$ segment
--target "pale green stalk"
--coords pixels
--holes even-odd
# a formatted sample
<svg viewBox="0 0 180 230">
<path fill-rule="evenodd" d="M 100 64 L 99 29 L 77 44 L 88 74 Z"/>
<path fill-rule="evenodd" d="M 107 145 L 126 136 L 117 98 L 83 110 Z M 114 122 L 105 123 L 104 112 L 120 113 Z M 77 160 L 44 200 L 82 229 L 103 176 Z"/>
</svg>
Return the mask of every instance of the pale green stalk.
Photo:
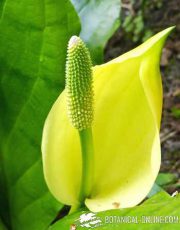
<svg viewBox="0 0 180 230">
<path fill-rule="evenodd" d="M 92 67 L 90 56 L 88 51 L 81 39 L 73 35 L 69 42 L 68 49 L 68 53 L 66 67 L 66 80 L 67 100 L 68 116 L 73 126 L 78 130 L 80 139 L 82 159 L 82 174 L 80 190 L 79 197 L 79 202 L 81 203 L 71 208 L 70 213 L 75 212 L 79 207 L 84 205 L 85 199 L 90 196 L 93 180 L 93 169 L 94 155 L 93 142 L 92 131 L 91 127 L 93 118 L 93 97 L 92 76 L 91 65 Z"/>
<path fill-rule="evenodd" d="M 86 198 L 90 196 L 91 192 L 93 179 L 94 157 L 93 139 L 92 132 L 91 128 L 87 128 L 89 129 L 86 129 L 79 131 L 79 134 L 81 143 L 82 161 L 82 172 L 83 170 L 82 177 L 82 181 L 80 193 L 80 199 L 83 203 L 85 199 Z"/>
</svg>

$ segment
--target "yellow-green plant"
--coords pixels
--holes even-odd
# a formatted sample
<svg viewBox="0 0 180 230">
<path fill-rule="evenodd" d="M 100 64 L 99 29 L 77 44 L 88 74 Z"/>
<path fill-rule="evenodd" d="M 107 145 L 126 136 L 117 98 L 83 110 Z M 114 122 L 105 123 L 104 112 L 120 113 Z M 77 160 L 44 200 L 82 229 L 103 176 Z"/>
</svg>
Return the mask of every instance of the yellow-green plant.
<svg viewBox="0 0 180 230">
<path fill-rule="evenodd" d="M 159 133 L 162 105 L 162 89 L 159 65 L 160 56 L 163 45 L 166 38 L 172 29 L 172 27 L 157 34 L 141 45 L 133 50 L 105 64 L 93 67 L 91 73 L 91 64 L 90 57 L 86 48 L 81 40 L 76 37 L 71 38 L 68 48 L 68 55 L 66 69 L 66 89 L 63 91 L 54 104 L 48 116 L 44 127 L 42 145 L 44 173 L 47 184 L 53 195 L 61 202 L 68 205 L 71 205 L 73 209 L 84 204 L 92 211 L 99 211 L 116 208 L 130 207 L 136 205 L 142 201 L 150 190 L 155 180 L 159 170 L 160 164 L 160 146 Z M 94 89 L 94 99 L 93 96 L 93 87 Z"/>
</svg>

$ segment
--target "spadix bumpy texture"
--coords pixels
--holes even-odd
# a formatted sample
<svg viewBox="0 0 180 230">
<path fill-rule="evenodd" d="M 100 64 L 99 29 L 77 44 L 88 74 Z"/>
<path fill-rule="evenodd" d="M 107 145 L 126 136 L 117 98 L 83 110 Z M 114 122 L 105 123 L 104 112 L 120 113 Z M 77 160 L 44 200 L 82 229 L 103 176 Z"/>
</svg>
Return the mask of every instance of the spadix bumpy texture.
<svg viewBox="0 0 180 230">
<path fill-rule="evenodd" d="M 162 91 L 161 78 L 159 68 L 159 63 L 161 51 L 166 38 L 172 29 L 171 27 L 157 34 L 140 46 L 133 50 L 105 64 L 93 67 L 94 95 L 94 112 L 95 114 L 92 129 L 93 129 L 94 149 L 94 177 L 91 194 L 89 198 L 85 200 L 86 206 L 92 211 L 100 211 L 119 207 L 120 208 L 130 207 L 138 204 L 143 200 L 150 190 L 155 180 L 159 170 L 160 164 L 160 149 L 159 130 L 161 117 L 162 103 Z M 66 99 L 66 93 L 64 90 L 54 104 L 49 114 L 44 127 L 42 145 L 44 173 L 46 181 L 51 192 L 60 202 L 70 205 L 75 205 L 79 203 L 79 195 L 82 172 L 81 167 L 82 161 L 79 137 L 77 131 L 71 124 L 67 116 Z"/>
<path fill-rule="evenodd" d="M 68 46 L 67 56 L 66 69 L 66 83 L 68 111 L 68 115 L 71 122 L 73 126 L 79 130 L 90 128 L 92 123 L 93 117 L 93 102 L 92 79 L 92 72 L 91 68 L 92 66 L 90 57 L 87 49 L 81 39 L 74 35 L 70 40 Z"/>
</svg>

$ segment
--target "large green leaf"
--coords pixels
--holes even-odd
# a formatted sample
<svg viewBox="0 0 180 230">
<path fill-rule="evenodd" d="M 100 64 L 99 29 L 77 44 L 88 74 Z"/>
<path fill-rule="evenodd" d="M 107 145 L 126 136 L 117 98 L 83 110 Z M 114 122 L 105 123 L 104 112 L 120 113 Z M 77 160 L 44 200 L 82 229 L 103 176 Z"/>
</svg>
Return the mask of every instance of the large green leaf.
<svg viewBox="0 0 180 230">
<path fill-rule="evenodd" d="M 120 5 L 121 1 L 119 0 L 110 0 L 112 1 L 106 0 L 80 0 L 82 1 L 76 0 L 71 0 L 75 7 L 81 19 L 82 29 L 80 34 L 81 38 L 85 41 L 91 52 L 91 55 L 94 63 L 97 64 L 102 63 L 103 59 L 103 50 L 108 40 L 119 26 L 120 22 L 119 23 Z"/>
<path fill-rule="evenodd" d="M 71 35 L 79 33 L 79 20 L 74 9 L 68 0 L 7 0 L 1 1 L 0 8 L 1 17 L 0 24 L 0 73 L 1 85 L 0 92 L 1 106 L 0 117 L 1 121 L 0 125 L 1 157 L 0 175 L 1 197 L 0 210 L 4 220 L 14 230 L 41 230 L 46 229 L 57 214 L 58 210 L 62 207 L 50 194 L 45 184 L 42 170 L 41 155 L 40 147 L 43 124 L 52 104 L 64 86 L 64 69 L 65 63 L 67 43 Z M 7 213 L 10 213 L 10 221 L 7 217 Z"/>
<path fill-rule="evenodd" d="M 89 229 L 100 230 L 135 230 L 139 229 L 143 230 L 158 229 L 156 230 L 163 229 L 161 230 L 168 229 L 178 230 L 180 221 L 180 196 L 175 197 L 171 197 L 166 193 L 162 192 L 157 194 L 139 206 L 132 208 L 117 210 L 111 210 L 95 214 L 90 212 L 84 211 L 79 212 L 69 216 L 61 220 L 50 227 L 49 230 L 69 230 L 71 225 L 75 225 L 77 230 L 85 230 Z M 167 223 L 163 222 L 166 221 Z"/>
<path fill-rule="evenodd" d="M 1 219 L 0 220 L 0 230 L 7 230 L 3 223 Z"/>
</svg>

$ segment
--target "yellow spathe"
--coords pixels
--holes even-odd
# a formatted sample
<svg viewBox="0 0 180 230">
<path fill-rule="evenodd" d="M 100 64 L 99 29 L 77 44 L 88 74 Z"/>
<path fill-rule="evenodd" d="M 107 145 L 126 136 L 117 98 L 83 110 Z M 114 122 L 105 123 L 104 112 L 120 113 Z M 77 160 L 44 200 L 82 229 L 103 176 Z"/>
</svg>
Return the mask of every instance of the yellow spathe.
<svg viewBox="0 0 180 230">
<path fill-rule="evenodd" d="M 173 26 L 157 34 L 135 49 L 105 64 L 93 67 L 94 93 L 94 112 L 93 133 L 95 157 L 94 179 L 91 197 L 85 200 L 86 206 L 92 211 L 100 211 L 109 209 L 130 207 L 138 204 L 143 200 L 150 190 L 155 180 L 159 170 L 160 164 L 160 146 L 159 133 L 162 105 L 162 93 L 161 78 L 159 68 L 159 61 L 161 52 L 165 39 L 173 28 Z M 47 118 L 43 131 L 42 148 L 44 173 L 47 184 L 53 195 L 62 203 L 69 205 L 77 205 L 79 195 L 81 179 L 81 155 L 79 135 L 77 130 L 73 128 L 67 116 L 66 99 L 66 91 L 64 90 L 54 104 Z"/>
</svg>

